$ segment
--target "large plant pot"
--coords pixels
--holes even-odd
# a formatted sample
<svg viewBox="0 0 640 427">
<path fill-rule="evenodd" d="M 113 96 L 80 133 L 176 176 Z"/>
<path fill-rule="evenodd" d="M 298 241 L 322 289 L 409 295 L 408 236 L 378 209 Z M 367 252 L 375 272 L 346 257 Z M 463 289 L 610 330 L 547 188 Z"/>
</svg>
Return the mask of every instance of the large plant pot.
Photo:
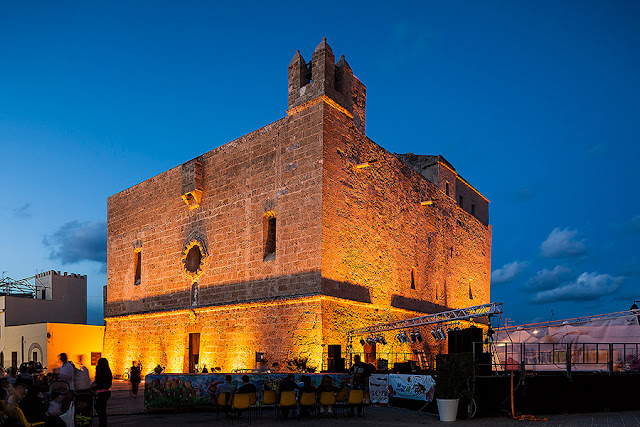
<svg viewBox="0 0 640 427">
<path fill-rule="evenodd" d="M 440 421 L 449 422 L 456 421 L 457 412 L 459 400 L 457 399 L 442 399 L 438 398 L 437 401 L 438 410 L 440 418 Z"/>
</svg>

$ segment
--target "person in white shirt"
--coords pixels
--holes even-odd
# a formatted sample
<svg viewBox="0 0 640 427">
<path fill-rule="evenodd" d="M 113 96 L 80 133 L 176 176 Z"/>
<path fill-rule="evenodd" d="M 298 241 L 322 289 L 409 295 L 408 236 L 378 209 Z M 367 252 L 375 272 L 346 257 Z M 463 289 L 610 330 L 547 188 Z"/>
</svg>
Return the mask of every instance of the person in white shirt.
<svg viewBox="0 0 640 427">
<path fill-rule="evenodd" d="M 75 390 L 85 390 L 90 389 L 91 385 L 91 381 L 89 372 L 87 367 L 82 364 L 82 357 L 81 354 L 78 358 L 78 368 L 75 368 L 74 375 L 74 386 Z"/>
<path fill-rule="evenodd" d="M 66 353 L 60 353 L 59 358 L 62 363 L 61 367 L 59 368 L 58 377 L 59 380 L 67 382 L 69 384 L 70 390 L 74 390 L 74 372 L 75 368 L 68 360 Z"/>
</svg>

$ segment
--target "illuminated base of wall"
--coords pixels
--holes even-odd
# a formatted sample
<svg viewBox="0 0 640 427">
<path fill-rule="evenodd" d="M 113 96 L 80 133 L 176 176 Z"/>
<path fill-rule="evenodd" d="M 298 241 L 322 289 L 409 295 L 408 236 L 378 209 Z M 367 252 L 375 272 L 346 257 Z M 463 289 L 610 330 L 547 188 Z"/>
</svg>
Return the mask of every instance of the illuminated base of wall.
<svg viewBox="0 0 640 427">
<path fill-rule="evenodd" d="M 209 370 L 218 366 L 223 372 L 230 372 L 235 369 L 253 369 L 256 365 L 256 352 L 265 353 L 268 365 L 295 357 L 308 357 L 310 366 L 321 367 L 323 354 L 329 344 L 340 344 L 346 354 L 346 334 L 349 329 L 416 316 L 422 314 L 388 307 L 381 307 L 324 296 L 314 296 L 289 300 L 199 308 L 107 318 L 103 354 L 110 362 L 114 375 L 121 375 L 133 360 L 142 362 L 144 375 L 158 365 L 165 367 L 167 373 L 178 373 L 189 372 L 189 335 L 199 333 L 199 365 L 206 365 Z M 393 342 L 393 336 L 390 332 L 388 341 Z"/>
</svg>

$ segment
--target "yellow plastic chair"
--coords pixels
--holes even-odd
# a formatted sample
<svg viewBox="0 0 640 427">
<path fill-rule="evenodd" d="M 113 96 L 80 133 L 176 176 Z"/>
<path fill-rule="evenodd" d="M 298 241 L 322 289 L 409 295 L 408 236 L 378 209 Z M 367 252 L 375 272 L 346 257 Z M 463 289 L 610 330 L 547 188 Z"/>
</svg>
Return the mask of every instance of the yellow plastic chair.
<svg viewBox="0 0 640 427">
<path fill-rule="evenodd" d="M 256 394 L 254 391 L 253 393 L 249 393 L 249 398 L 251 407 L 253 408 L 256 415 L 261 417 L 261 408 L 257 405 L 257 401 Z"/>
<path fill-rule="evenodd" d="M 347 402 L 351 413 L 354 407 L 361 407 L 362 411 L 363 419 L 364 417 L 364 394 L 363 390 L 350 390 Z"/>
<path fill-rule="evenodd" d="M 297 404 L 295 395 L 295 391 L 285 391 L 280 394 L 280 399 L 278 403 L 277 413 L 277 417 L 280 417 L 282 415 L 281 410 L 287 408 L 291 408 L 295 411 Z"/>
<path fill-rule="evenodd" d="M 336 398 L 336 394 L 333 392 L 322 392 L 320 395 L 319 403 L 321 406 L 325 406 L 329 407 L 329 411 L 332 411 L 334 417 L 337 418 Z M 319 414 L 321 414 L 321 409 L 320 407 Z"/>
<path fill-rule="evenodd" d="M 29 423 L 26 418 L 24 414 L 20 408 L 16 406 L 13 411 L 12 418 L 16 419 L 22 426 L 27 427 L 44 425 L 45 423 L 46 422 L 41 422 Z"/>
<path fill-rule="evenodd" d="M 347 388 L 343 388 L 343 389 L 338 391 L 336 395 L 336 408 L 338 407 L 342 407 L 343 411 L 343 416 L 344 414 L 344 410 L 346 407 L 346 403 L 348 399 L 348 395 L 349 391 Z"/>
<path fill-rule="evenodd" d="M 273 390 L 264 390 L 262 398 L 262 401 L 260 405 L 260 410 L 262 411 L 264 407 L 268 406 L 272 406 L 277 409 L 277 392 Z M 277 419 L 277 414 L 276 417 Z"/>
<path fill-rule="evenodd" d="M 316 397 L 315 393 L 311 392 L 304 392 L 300 395 L 299 406 L 300 404 L 299 419 L 302 413 L 302 409 L 309 409 L 311 413 L 316 410 Z"/>
<path fill-rule="evenodd" d="M 217 419 L 219 420 L 220 416 L 220 412 L 221 408 L 223 411 L 228 412 L 232 402 L 232 394 L 228 392 L 224 393 L 220 393 L 217 398 Z"/>
<path fill-rule="evenodd" d="M 235 394 L 233 398 L 231 406 L 232 410 L 232 425 L 240 410 L 245 410 L 249 413 L 249 424 L 251 424 L 251 397 L 253 394 L 255 402 L 255 397 L 254 393 L 244 393 L 240 394 Z"/>
</svg>

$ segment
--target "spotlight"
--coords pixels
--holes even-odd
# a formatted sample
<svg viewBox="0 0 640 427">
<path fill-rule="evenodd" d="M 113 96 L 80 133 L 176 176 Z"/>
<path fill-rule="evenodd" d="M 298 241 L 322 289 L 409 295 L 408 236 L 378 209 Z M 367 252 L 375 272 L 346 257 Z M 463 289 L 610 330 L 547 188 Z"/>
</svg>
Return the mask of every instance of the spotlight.
<svg viewBox="0 0 640 427">
<path fill-rule="evenodd" d="M 367 339 L 366 337 L 366 342 L 370 345 L 374 345 L 376 341 L 370 337 L 368 337 Z"/>
<path fill-rule="evenodd" d="M 416 343 L 416 337 L 415 332 L 412 331 L 410 334 L 410 338 L 412 343 Z"/>
<path fill-rule="evenodd" d="M 402 336 L 405 343 L 408 343 L 410 341 L 408 336 L 406 332 L 403 332 Z"/>
<path fill-rule="evenodd" d="M 380 341 L 379 342 L 383 345 L 387 345 L 387 342 L 385 338 L 383 337 L 385 336 L 380 336 L 379 339 Z"/>
<path fill-rule="evenodd" d="M 360 343 L 363 347 L 366 343 L 365 340 L 361 338 L 360 341 Z"/>
<path fill-rule="evenodd" d="M 439 337 L 436 331 L 437 330 L 431 330 L 430 332 L 433 338 L 437 341 L 439 340 Z"/>
<path fill-rule="evenodd" d="M 401 334 L 397 334 L 396 337 L 397 340 L 401 343 L 403 343 L 403 340 Z"/>
<path fill-rule="evenodd" d="M 417 334 L 415 334 L 418 342 L 423 342 L 423 338 L 420 332 L 419 331 L 415 333 Z"/>
<path fill-rule="evenodd" d="M 441 340 L 446 340 L 447 336 L 445 332 L 442 328 L 441 328 L 437 330 L 438 335 Z"/>
</svg>

